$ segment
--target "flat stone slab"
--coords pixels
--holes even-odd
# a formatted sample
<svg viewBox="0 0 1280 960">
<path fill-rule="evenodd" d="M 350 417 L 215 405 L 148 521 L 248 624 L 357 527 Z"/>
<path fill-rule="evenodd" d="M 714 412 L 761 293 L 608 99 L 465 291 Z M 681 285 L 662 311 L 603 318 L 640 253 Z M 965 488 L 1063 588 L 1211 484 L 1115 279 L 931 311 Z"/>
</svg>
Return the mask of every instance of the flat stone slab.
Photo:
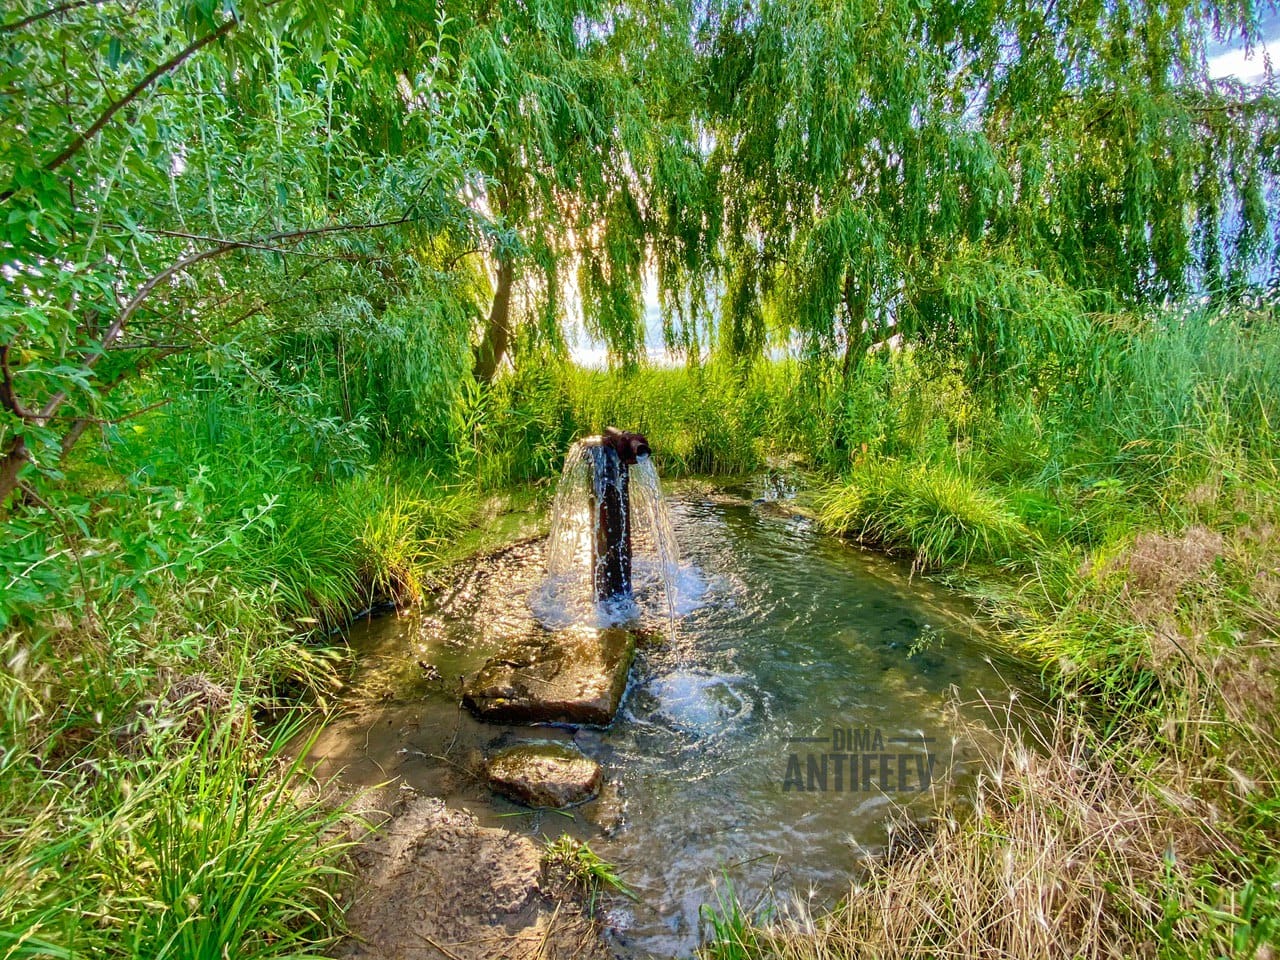
<svg viewBox="0 0 1280 960">
<path fill-rule="evenodd" d="M 598 795 L 602 779 L 601 765 L 582 754 L 574 745 L 558 742 L 530 742 L 506 748 L 495 753 L 486 762 L 486 774 L 490 787 L 496 792 L 525 806 L 562 808 L 582 803 Z"/>
<path fill-rule="evenodd" d="M 463 704 L 482 720 L 500 723 L 558 723 L 601 726 L 610 724 L 622 699 L 635 650 L 635 639 L 629 631 L 619 628 L 600 629 L 577 627 L 554 632 L 540 631 L 516 641 L 511 648 L 488 661 L 463 687 Z"/>
</svg>

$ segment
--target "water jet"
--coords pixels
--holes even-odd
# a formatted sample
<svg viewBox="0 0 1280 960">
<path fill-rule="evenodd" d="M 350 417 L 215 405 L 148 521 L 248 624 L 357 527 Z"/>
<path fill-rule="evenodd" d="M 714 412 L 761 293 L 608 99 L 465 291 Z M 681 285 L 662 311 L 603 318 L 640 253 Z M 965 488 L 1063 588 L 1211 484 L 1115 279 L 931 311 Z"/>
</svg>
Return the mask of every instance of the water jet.
<svg viewBox="0 0 1280 960">
<path fill-rule="evenodd" d="M 480 719 L 501 723 L 544 723 L 601 726 L 611 723 L 621 701 L 636 648 L 631 628 L 638 623 L 637 587 L 648 586 L 653 569 L 666 590 L 669 617 L 672 609 L 672 571 L 677 569 L 674 545 L 645 436 L 609 427 L 603 434 L 578 441 L 569 451 L 553 509 L 547 579 L 530 601 L 539 622 L 534 629 L 509 639 L 500 655 L 492 657 L 463 684 L 463 703 Z M 660 560 L 648 569 L 635 567 L 637 549 L 646 557 L 652 545 Z"/>
</svg>

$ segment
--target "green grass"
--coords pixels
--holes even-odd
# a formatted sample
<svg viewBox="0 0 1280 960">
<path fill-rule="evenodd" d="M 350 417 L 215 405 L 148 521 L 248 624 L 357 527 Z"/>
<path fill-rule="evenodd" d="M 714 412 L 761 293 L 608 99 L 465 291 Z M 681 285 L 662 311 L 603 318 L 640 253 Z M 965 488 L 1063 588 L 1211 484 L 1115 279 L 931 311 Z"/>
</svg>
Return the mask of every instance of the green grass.
<svg viewBox="0 0 1280 960">
<path fill-rule="evenodd" d="M 278 726 L 262 741 L 233 698 L 219 720 L 191 724 L 192 702 L 170 704 L 178 714 L 138 715 L 139 726 L 122 745 L 97 743 L 66 759 L 53 775 L 5 769 L 6 775 L 22 777 L 33 794 L 24 798 L 11 783 L 0 795 L 0 845 L 7 853 L 0 868 L 0 956 L 224 958 L 229 947 L 245 958 L 318 956 L 342 924 L 334 894 L 342 875 L 341 807 L 324 807 L 302 800 L 298 788 L 306 783 L 300 763 L 283 758 L 284 743 L 298 730 L 297 723 Z M 30 755 L 17 763 L 35 765 Z M 31 816 L 32 802 L 42 807 Z"/>
<path fill-rule="evenodd" d="M 951 466 L 907 465 L 897 461 L 875 461 L 862 466 L 846 480 L 832 486 L 819 497 L 819 519 L 829 530 L 911 555 L 916 569 L 935 571 L 977 560 L 994 564 L 1013 563 L 1032 546 L 1032 534 L 1007 499 Z"/>
<path fill-rule="evenodd" d="M 208 406 L 206 398 L 173 405 L 130 425 L 114 444 L 73 463 L 66 483 L 80 498 L 21 503 L 7 519 L 0 561 L 0 955 L 206 957 L 320 956 L 342 926 L 334 895 L 341 877 L 340 818 L 300 765 L 282 752 L 299 728 L 280 717 L 320 717 L 339 681 L 345 649 L 327 636 L 353 613 L 382 598 L 404 603 L 420 596 L 457 537 L 472 524 L 478 500 L 474 490 L 406 456 L 367 464 L 355 475 L 319 468 L 290 432 L 281 430 L 253 404 Z"/>
<path fill-rule="evenodd" d="M 722 886 L 716 886 L 714 906 L 705 904 L 700 915 L 709 927 L 708 941 L 701 953 L 710 960 L 744 960 L 761 955 L 764 947 L 759 931 L 768 924 L 768 916 L 753 916 L 745 910 L 731 881 L 726 876 Z"/>
<path fill-rule="evenodd" d="M 600 894 L 613 893 L 632 899 L 637 897 L 621 877 L 615 865 L 599 857 L 585 841 L 579 841 L 567 835 L 563 835 L 556 839 L 547 841 L 543 856 L 544 863 L 559 871 L 571 882 L 587 891 L 592 910 Z"/>
</svg>

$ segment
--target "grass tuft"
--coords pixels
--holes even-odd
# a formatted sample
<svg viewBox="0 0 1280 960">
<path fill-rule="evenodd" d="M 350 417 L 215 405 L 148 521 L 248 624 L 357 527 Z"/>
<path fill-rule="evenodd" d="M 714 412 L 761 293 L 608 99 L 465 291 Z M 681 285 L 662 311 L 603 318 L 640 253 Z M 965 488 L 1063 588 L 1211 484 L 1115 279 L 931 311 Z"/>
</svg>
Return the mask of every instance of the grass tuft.
<svg viewBox="0 0 1280 960">
<path fill-rule="evenodd" d="M 544 862 L 550 867 L 561 872 L 566 879 L 588 891 L 592 907 L 601 893 L 615 893 L 635 900 L 635 894 L 620 877 L 616 866 L 600 858 L 585 841 L 578 841 L 566 834 L 548 841 L 543 856 Z"/>
<path fill-rule="evenodd" d="M 926 464 L 912 465 L 896 461 L 872 461 L 861 467 L 847 481 L 828 488 L 819 498 L 819 520 L 831 531 L 912 555 L 916 570 L 936 570 L 977 560 L 992 564 L 1010 563 L 1030 546 L 1032 537 L 1027 527 L 1006 500 L 953 468 Z"/>
</svg>

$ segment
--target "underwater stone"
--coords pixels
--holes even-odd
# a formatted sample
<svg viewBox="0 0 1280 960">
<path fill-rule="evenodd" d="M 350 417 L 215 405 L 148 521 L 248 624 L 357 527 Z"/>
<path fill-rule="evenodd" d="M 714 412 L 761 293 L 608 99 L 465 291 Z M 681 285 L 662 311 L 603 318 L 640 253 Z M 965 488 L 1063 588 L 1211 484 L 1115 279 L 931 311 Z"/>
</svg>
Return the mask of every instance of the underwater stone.
<svg viewBox="0 0 1280 960">
<path fill-rule="evenodd" d="M 590 800 L 598 794 L 602 778 L 600 766 L 571 745 L 560 742 L 536 742 L 517 745 L 497 752 L 486 762 L 486 775 L 491 788 L 509 799 L 527 806 L 563 808 Z"/>
<path fill-rule="evenodd" d="M 539 631 L 516 642 L 510 649 L 490 659 L 463 687 L 463 704 L 480 719 L 500 723 L 558 723 L 605 726 L 612 721 L 626 688 L 628 672 L 635 653 L 635 639 L 629 631 L 619 628 L 576 627 L 554 632 Z"/>
</svg>

